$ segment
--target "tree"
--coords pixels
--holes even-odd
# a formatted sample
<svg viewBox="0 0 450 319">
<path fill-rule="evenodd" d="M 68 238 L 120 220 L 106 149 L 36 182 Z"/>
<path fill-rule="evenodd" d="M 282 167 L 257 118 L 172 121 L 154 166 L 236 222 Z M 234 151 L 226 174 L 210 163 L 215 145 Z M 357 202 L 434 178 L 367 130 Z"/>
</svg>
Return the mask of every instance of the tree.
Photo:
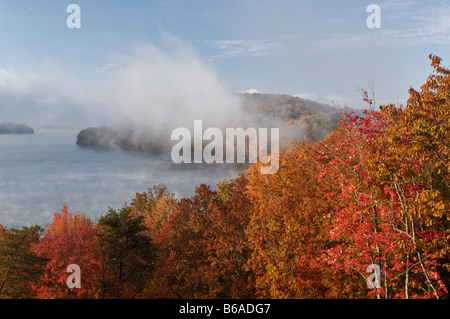
<svg viewBox="0 0 450 319">
<path fill-rule="evenodd" d="M 364 270 L 368 263 L 381 265 L 383 288 L 368 294 L 388 298 L 441 298 L 447 295 L 449 260 L 449 187 L 449 150 L 449 71 L 440 66 L 440 58 L 430 55 L 436 73 L 430 76 L 419 92 L 411 89 L 407 107 L 383 106 L 380 112 L 365 112 L 365 117 L 351 116 L 333 134 L 339 135 L 338 143 L 322 151 L 323 155 L 330 159 L 323 163 L 323 175 L 332 174 L 341 186 L 339 196 L 346 206 L 332 215 L 334 227 L 331 232 L 333 239 L 339 243 L 333 248 L 328 250 L 329 260 L 334 266 L 341 265 L 342 269 L 351 269 L 364 277 Z M 371 103 L 367 96 L 367 92 L 363 91 L 367 102 Z"/>
<path fill-rule="evenodd" d="M 148 229 L 144 224 L 144 218 L 141 214 L 136 214 L 129 206 L 125 206 L 118 211 L 110 208 L 108 213 L 100 218 L 98 222 L 99 231 L 97 235 L 99 241 L 101 256 L 101 273 L 102 279 L 101 298 L 133 298 L 138 297 L 145 287 L 151 275 L 155 258 L 154 247 L 152 242 L 152 238 L 147 235 Z"/>
<path fill-rule="evenodd" d="M 419 92 L 411 88 L 408 102 L 405 108 L 397 108 L 392 105 L 384 106 L 381 111 L 382 116 L 391 121 L 385 134 L 381 136 L 380 143 L 388 146 L 380 154 L 386 159 L 382 171 L 379 164 L 373 168 L 382 172 L 379 178 L 390 186 L 386 189 L 390 196 L 385 202 L 390 205 L 392 218 L 396 223 L 392 223 L 392 227 L 400 236 L 399 246 L 405 247 L 403 255 L 409 266 L 404 270 L 405 286 L 404 290 L 398 297 L 409 297 L 440 298 L 448 295 L 449 277 L 449 245 L 450 225 L 448 213 L 450 209 L 450 177 L 449 173 L 450 161 L 450 120 L 450 70 L 441 66 L 441 59 L 433 55 L 429 55 L 434 70 Z"/>
<path fill-rule="evenodd" d="M 277 173 L 270 175 L 263 175 L 259 173 L 259 163 L 248 170 L 248 178 L 249 182 L 247 189 L 249 200 L 252 204 L 250 219 L 247 231 L 252 255 L 248 263 L 249 267 L 255 272 L 257 296 L 265 298 L 326 298 L 328 289 L 324 279 L 328 273 L 328 269 L 321 256 L 328 242 L 329 221 L 325 218 L 338 204 L 333 198 L 327 199 L 327 194 L 332 191 L 333 184 L 326 181 L 318 182 L 319 169 L 315 161 L 314 143 L 300 143 L 292 150 L 280 155 L 280 165 Z"/>
<path fill-rule="evenodd" d="M 196 190 L 195 195 L 190 198 L 183 198 L 173 206 L 172 198 L 166 196 L 165 204 L 160 207 L 170 207 L 172 212 L 167 220 L 156 234 L 155 243 L 160 253 L 152 283 L 147 290 L 148 296 L 160 298 L 250 298 L 254 296 L 254 289 L 252 272 L 247 266 L 247 261 L 250 254 L 246 232 L 251 206 L 246 196 L 247 179 L 243 175 L 238 178 L 224 181 L 218 185 L 217 191 L 212 191 L 207 185 L 200 185 Z M 159 205 L 154 205 L 152 209 L 157 209 Z"/>
<path fill-rule="evenodd" d="M 161 184 L 148 189 L 147 192 L 141 193 L 137 193 L 135 198 L 132 200 L 131 207 L 136 213 L 144 216 L 144 223 L 149 230 L 149 236 L 153 238 L 157 237 L 163 226 L 174 212 L 176 207 L 176 199 L 174 194 L 170 193 L 164 184 Z"/>
<path fill-rule="evenodd" d="M 54 214 L 52 222 L 46 225 L 45 233 L 33 250 L 40 256 L 48 260 L 44 267 L 40 285 L 35 287 L 38 298 L 98 298 L 100 294 L 99 286 L 100 282 L 100 267 L 98 241 L 96 236 L 97 230 L 96 224 L 83 214 L 79 213 L 69 213 L 65 204 L 60 214 Z M 82 280 L 80 288 L 69 289 L 66 282 L 69 275 L 67 268 L 70 264 L 75 264 L 80 267 Z"/>
<path fill-rule="evenodd" d="M 242 174 L 237 178 L 226 180 L 217 185 L 217 192 L 212 202 L 210 214 L 207 215 L 207 222 L 209 226 L 205 229 L 204 238 L 207 254 L 205 267 L 206 271 L 205 276 L 210 288 L 207 297 L 214 298 L 227 298 L 232 299 L 239 298 L 254 298 L 255 294 L 254 280 L 255 280 L 253 272 L 247 265 L 249 259 L 252 251 L 249 245 L 248 236 L 246 231 L 249 224 L 252 207 L 246 193 L 248 182 L 246 175 Z"/>
<path fill-rule="evenodd" d="M 336 184 L 338 191 L 334 193 L 343 205 L 341 209 L 334 212 L 330 215 L 332 226 L 330 233 L 330 238 L 333 242 L 333 246 L 326 251 L 327 259 L 336 271 L 342 271 L 350 276 L 357 275 L 362 289 L 358 289 L 359 294 L 365 289 L 366 268 L 372 264 L 377 264 L 387 273 L 393 266 L 392 261 L 397 252 L 394 242 L 394 235 L 389 226 L 390 216 L 383 205 L 378 200 L 379 191 L 386 185 L 380 183 L 368 168 L 368 162 L 374 158 L 369 150 L 381 148 L 376 139 L 386 127 L 386 123 L 377 112 L 365 112 L 366 117 L 359 117 L 352 114 L 348 116 L 331 136 L 321 143 L 317 157 L 321 170 L 319 178 L 327 176 L 329 180 Z M 384 290 L 376 290 L 372 292 L 379 298 L 386 294 L 388 277 L 384 276 Z"/>
<path fill-rule="evenodd" d="M 34 285 L 38 285 L 41 273 L 41 266 L 45 263 L 45 259 L 40 257 L 33 252 L 33 246 L 38 243 L 42 229 L 36 225 L 36 226 L 7 229 L 0 226 L 0 297 L 7 298 L 28 298 L 35 297 L 35 292 L 30 288 Z"/>
<path fill-rule="evenodd" d="M 210 226 L 211 228 L 209 216 L 216 193 L 207 186 L 203 184 L 195 189 L 195 195 L 190 198 L 182 198 L 178 203 L 176 212 L 171 218 L 165 231 L 169 232 L 167 239 L 167 246 L 171 254 L 171 261 L 175 266 L 175 273 L 170 273 L 171 281 L 175 283 L 174 289 L 178 298 L 203 298 L 210 293 L 207 276 L 207 244 L 205 241 L 205 233 Z"/>
<path fill-rule="evenodd" d="M 148 189 L 146 193 L 137 193 L 131 204 L 132 209 L 138 214 L 143 216 L 144 220 L 144 224 L 147 228 L 146 234 L 152 238 L 155 256 L 154 265 L 154 270 L 142 294 L 146 298 L 173 298 L 177 295 L 174 289 L 176 283 L 171 275 L 176 273 L 175 266 L 172 260 L 172 254 L 168 244 L 172 231 L 169 221 L 177 210 L 177 201 L 174 194 L 170 193 L 165 185 L 162 184 Z"/>
</svg>

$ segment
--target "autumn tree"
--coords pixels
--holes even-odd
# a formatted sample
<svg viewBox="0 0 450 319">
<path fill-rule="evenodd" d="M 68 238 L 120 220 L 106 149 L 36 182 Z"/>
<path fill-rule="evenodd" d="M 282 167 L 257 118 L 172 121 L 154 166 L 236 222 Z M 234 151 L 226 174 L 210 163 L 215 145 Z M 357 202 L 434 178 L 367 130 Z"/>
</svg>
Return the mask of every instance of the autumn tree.
<svg viewBox="0 0 450 319">
<path fill-rule="evenodd" d="M 363 118 L 355 115 L 349 115 L 331 135 L 320 144 L 317 157 L 320 169 L 319 179 L 326 177 L 338 186 L 338 190 L 332 194 L 338 198 L 343 208 L 330 214 L 332 225 L 330 232 L 332 247 L 326 251 L 326 258 L 336 271 L 343 271 L 350 276 L 357 275 L 357 279 L 361 285 L 360 293 L 365 291 L 366 270 L 368 266 L 374 264 L 378 265 L 386 272 L 394 266 L 390 264 L 397 251 L 393 244 L 395 235 L 388 225 L 390 218 L 384 207 L 377 200 L 380 188 L 384 187 L 367 169 L 366 161 L 372 160 L 369 150 L 378 135 L 385 128 L 386 124 L 375 111 Z M 378 290 L 373 292 L 379 298 L 387 291 L 387 277 L 384 277 L 384 291 Z"/>
<path fill-rule="evenodd" d="M 207 217 L 209 227 L 205 231 L 203 240 L 205 243 L 207 252 L 205 277 L 210 288 L 207 297 L 214 298 L 255 298 L 254 273 L 247 265 L 252 252 L 249 244 L 247 230 L 250 220 L 252 207 L 246 193 L 248 181 L 244 173 L 238 177 L 218 183 L 216 194 L 212 203 L 210 212 Z"/>
<path fill-rule="evenodd" d="M 280 155 L 280 165 L 277 173 L 269 175 L 264 175 L 259 173 L 259 163 L 249 169 L 247 191 L 249 199 L 252 205 L 249 225 L 247 231 L 252 255 L 247 265 L 255 272 L 257 296 L 267 298 L 325 298 L 328 294 L 328 288 L 324 281 L 329 272 L 321 256 L 328 242 L 329 221 L 325 217 L 340 205 L 332 198 L 327 201 L 327 194 L 333 190 L 333 184 L 327 181 L 319 182 L 318 178 L 319 170 L 314 159 L 316 153 L 310 149 L 314 145 L 310 143 L 302 143 L 292 150 Z"/>
<path fill-rule="evenodd" d="M 159 297 L 186 298 L 249 298 L 254 296 L 254 289 L 252 272 L 247 266 L 247 262 L 250 252 L 246 232 L 249 219 L 249 212 L 250 206 L 246 196 L 246 191 L 247 180 L 243 175 L 238 178 L 224 181 L 217 186 L 217 191 L 203 184 L 196 188 L 195 195 L 189 198 L 184 198 L 178 201 L 174 211 L 155 239 L 165 250 L 164 259 L 162 259 L 156 272 L 157 278 L 152 288 L 160 287 L 163 293 L 155 294 Z M 164 282 L 166 286 L 162 287 Z"/>
<path fill-rule="evenodd" d="M 137 193 L 135 198 L 132 200 L 131 207 L 137 214 L 143 215 L 145 225 L 149 230 L 149 236 L 154 239 L 157 237 L 163 226 L 174 212 L 176 208 L 176 199 L 174 194 L 169 192 L 167 188 L 164 184 L 161 184 L 148 189 L 147 192 L 141 193 Z"/>
<path fill-rule="evenodd" d="M 177 298 L 201 298 L 209 294 L 209 290 L 207 276 L 207 245 L 204 239 L 205 233 L 210 226 L 210 220 L 208 216 L 211 212 L 212 208 L 212 203 L 217 193 L 207 186 L 203 184 L 195 189 L 195 195 L 190 198 L 182 198 L 178 203 L 176 212 L 171 218 L 164 231 L 170 232 L 166 238 L 167 246 L 171 254 L 170 260 L 176 267 L 169 275 L 171 281 L 177 284 L 175 286 Z"/>
<path fill-rule="evenodd" d="M 40 285 L 35 287 L 38 298 L 56 298 L 60 299 L 71 298 L 98 298 L 100 295 L 100 267 L 98 241 L 96 236 L 97 228 L 94 222 L 81 213 L 70 213 L 65 204 L 59 215 L 55 213 L 52 222 L 46 225 L 44 235 L 33 249 L 37 254 L 48 260 L 44 267 Z M 67 285 L 67 279 L 70 274 L 67 271 L 67 267 L 72 264 L 77 264 L 80 268 L 82 281 L 81 288 L 76 288 L 70 289 Z"/>
<path fill-rule="evenodd" d="M 322 158 L 331 158 L 322 164 L 323 174 L 331 174 L 342 187 L 338 195 L 345 204 L 345 208 L 333 214 L 332 218 L 334 226 L 331 232 L 333 239 L 340 243 L 328 251 L 329 259 L 336 266 L 340 264 L 342 269 L 359 273 L 363 278 L 367 264 L 378 264 L 382 269 L 382 288 L 368 293 L 378 297 L 391 298 L 440 298 L 447 295 L 448 277 L 448 214 L 449 208 L 448 195 L 449 81 L 449 71 L 440 66 L 440 58 L 430 56 L 435 72 L 422 87 L 420 93 L 411 89 L 407 107 L 383 106 L 380 112 L 365 112 L 365 117 L 351 116 L 332 134 L 338 134 L 340 142 L 322 150 Z M 366 93 L 365 102 L 372 103 Z"/>
<path fill-rule="evenodd" d="M 142 293 L 145 298 L 170 298 L 175 296 L 174 288 L 176 284 L 171 275 L 176 273 L 175 266 L 172 260 L 172 254 L 168 244 L 168 239 L 170 238 L 172 229 L 168 224 L 169 219 L 177 212 L 177 201 L 174 194 L 169 192 L 165 185 L 161 184 L 148 189 L 145 193 L 137 193 L 131 204 L 131 208 L 138 214 L 142 216 L 144 224 L 147 229 L 146 234 L 152 238 L 155 256 L 154 263 L 154 270 Z"/>
<path fill-rule="evenodd" d="M 450 70 L 442 66 L 440 58 L 430 55 L 431 64 L 434 70 L 419 92 L 411 88 L 407 104 L 403 109 L 389 105 L 382 108 L 381 115 L 390 121 L 387 131 L 380 138 L 380 144 L 387 146 L 376 154 L 383 162 L 377 161 L 373 168 L 379 172 L 379 181 L 387 184 L 386 189 L 388 195 L 384 203 L 389 206 L 393 222 L 391 223 L 393 230 L 399 234 L 400 238 L 398 245 L 403 248 L 400 256 L 407 260 L 403 267 L 404 291 L 397 296 L 404 297 L 442 298 L 448 295 L 449 277 L 449 235 L 450 187 L 449 189 L 450 145 Z"/>
</svg>

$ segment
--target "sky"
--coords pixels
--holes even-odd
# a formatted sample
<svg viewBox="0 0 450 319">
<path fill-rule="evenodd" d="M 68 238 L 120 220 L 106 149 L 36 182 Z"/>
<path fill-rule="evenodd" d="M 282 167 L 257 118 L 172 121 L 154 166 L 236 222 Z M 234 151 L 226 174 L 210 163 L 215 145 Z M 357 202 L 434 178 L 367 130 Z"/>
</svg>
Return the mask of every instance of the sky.
<svg viewBox="0 0 450 319">
<path fill-rule="evenodd" d="M 252 90 L 264 93 L 289 94 L 333 105 L 363 107 L 359 88 L 369 88 L 369 81 L 374 86 L 377 104 L 406 103 L 410 86 L 418 90 L 432 71 L 428 55 L 432 53 L 442 58 L 444 66 L 450 65 L 450 2 L 441 0 L 418 1 L 412 0 L 377 1 L 351 0 L 133 0 L 126 1 L 86 0 L 0 0 L 0 121 L 17 121 L 40 127 L 62 126 L 81 128 L 91 125 L 111 124 L 125 118 L 161 123 L 175 117 L 192 119 L 206 113 L 218 118 L 238 113 L 227 112 L 235 103 L 228 93 Z M 367 6 L 373 3 L 380 6 L 380 28 L 369 28 Z M 80 7 L 80 28 L 69 28 L 66 21 L 72 13 L 66 10 L 71 3 Z"/>
</svg>

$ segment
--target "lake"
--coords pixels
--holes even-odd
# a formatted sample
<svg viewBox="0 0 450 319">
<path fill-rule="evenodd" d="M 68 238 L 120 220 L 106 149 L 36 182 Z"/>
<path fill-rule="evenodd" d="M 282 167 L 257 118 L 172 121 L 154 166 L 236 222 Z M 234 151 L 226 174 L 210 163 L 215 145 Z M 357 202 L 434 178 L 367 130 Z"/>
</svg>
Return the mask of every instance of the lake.
<svg viewBox="0 0 450 319">
<path fill-rule="evenodd" d="M 207 165 L 184 167 L 174 164 L 170 159 L 137 152 L 125 151 L 113 151 L 83 148 L 76 145 L 76 136 L 79 131 L 63 130 L 37 130 L 31 135 L 0 135 L 0 224 L 9 227 L 37 224 L 42 226 L 51 221 L 55 212 L 59 213 L 65 203 L 71 212 L 81 211 L 94 220 L 107 213 L 109 207 L 116 209 L 121 208 L 125 202 L 130 203 L 137 193 L 142 193 L 150 187 L 163 183 L 179 198 L 194 195 L 195 187 L 203 183 L 215 188 L 216 184 L 226 179 L 238 176 L 242 169 Z"/>
</svg>

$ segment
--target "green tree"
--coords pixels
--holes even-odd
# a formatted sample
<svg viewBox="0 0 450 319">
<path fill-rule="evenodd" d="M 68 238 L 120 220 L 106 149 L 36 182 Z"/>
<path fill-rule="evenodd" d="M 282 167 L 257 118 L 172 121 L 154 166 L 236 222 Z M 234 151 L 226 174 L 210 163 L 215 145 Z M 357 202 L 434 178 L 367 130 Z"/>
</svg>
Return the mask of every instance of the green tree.
<svg viewBox="0 0 450 319">
<path fill-rule="evenodd" d="M 46 261 L 45 259 L 38 256 L 31 249 L 39 240 L 42 230 L 39 226 L 33 226 L 31 227 L 12 228 L 10 229 L 0 228 L 0 297 L 5 298 L 32 298 L 35 292 L 30 288 L 34 285 L 38 284 L 42 268 Z"/>
<path fill-rule="evenodd" d="M 98 236 L 100 245 L 102 264 L 102 289 L 101 297 L 106 298 L 133 298 L 138 296 L 144 288 L 151 276 L 155 254 L 153 244 L 151 237 L 147 236 L 148 229 L 144 223 L 144 217 L 136 213 L 129 206 L 125 206 L 118 211 L 110 208 L 109 213 L 98 220 L 99 232 Z"/>
</svg>

